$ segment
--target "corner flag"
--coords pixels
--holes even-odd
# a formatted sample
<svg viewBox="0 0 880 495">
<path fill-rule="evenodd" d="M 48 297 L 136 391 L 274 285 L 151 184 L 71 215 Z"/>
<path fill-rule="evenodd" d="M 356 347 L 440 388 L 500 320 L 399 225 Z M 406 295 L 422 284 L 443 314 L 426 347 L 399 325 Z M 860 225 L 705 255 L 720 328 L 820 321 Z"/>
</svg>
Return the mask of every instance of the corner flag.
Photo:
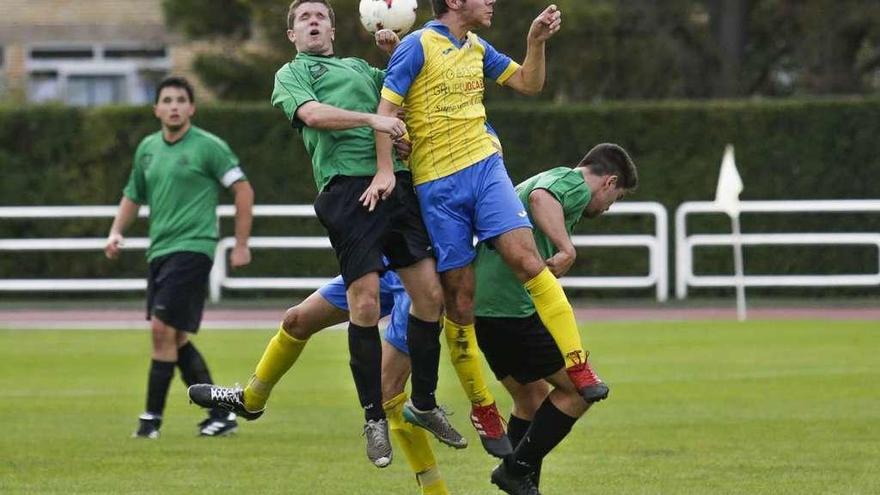
<svg viewBox="0 0 880 495">
<path fill-rule="evenodd" d="M 743 189 L 743 183 L 735 165 L 733 145 L 728 144 L 725 149 L 720 171 L 716 192 L 715 204 L 730 216 L 732 225 L 732 243 L 734 254 L 734 284 L 736 288 L 737 302 L 737 316 L 739 321 L 745 321 L 747 317 L 746 312 L 744 266 L 739 217 L 740 211 L 740 203 L 739 196 Z"/>
<path fill-rule="evenodd" d="M 731 217 L 738 217 L 740 212 L 739 203 L 739 196 L 743 189 L 743 183 L 736 167 L 734 156 L 734 149 L 732 145 L 728 144 L 725 149 L 717 185 L 715 203 Z"/>
</svg>

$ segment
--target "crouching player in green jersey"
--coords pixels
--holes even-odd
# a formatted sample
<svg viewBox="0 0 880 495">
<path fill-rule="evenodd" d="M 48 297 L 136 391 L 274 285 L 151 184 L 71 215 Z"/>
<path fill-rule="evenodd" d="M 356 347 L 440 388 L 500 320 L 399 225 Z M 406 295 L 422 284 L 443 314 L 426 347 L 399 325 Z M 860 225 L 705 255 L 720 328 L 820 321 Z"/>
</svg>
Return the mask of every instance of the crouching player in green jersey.
<svg viewBox="0 0 880 495">
<path fill-rule="evenodd" d="M 515 403 L 508 424 L 508 435 L 515 450 L 492 473 L 491 481 L 510 495 L 538 495 L 537 483 L 542 460 L 569 432 L 576 421 L 590 407 L 566 373 L 564 357 L 536 311 L 534 302 L 515 274 L 489 242 L 479 244 L 475 268 L 476 277 L 475 324 L 478 343 L 493 372 L 509 392 Z M 570 238 L 574 226 L 582 217 L 593 218 L 602 214 L 617 200 L 637 186 L 638 178 L 634 163 L 623 149 L 613 144 L 600 144 L 587 153 L 577 166 L 554 168 L 527 179 L 516 187 L 516 192 L 534 227 L 533 234 L 537 247 L 555 277 L 562 277 L 575 262 L 576 252 Z"/>
</svg>

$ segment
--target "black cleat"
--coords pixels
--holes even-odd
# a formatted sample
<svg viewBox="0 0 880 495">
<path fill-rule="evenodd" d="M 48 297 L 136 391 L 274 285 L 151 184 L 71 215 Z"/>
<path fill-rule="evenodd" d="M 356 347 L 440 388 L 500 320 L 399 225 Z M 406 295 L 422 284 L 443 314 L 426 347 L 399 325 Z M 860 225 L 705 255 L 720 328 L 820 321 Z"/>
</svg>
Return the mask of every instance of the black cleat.
<svg viewBox="0 0 880 495">
<path fill-rule="evenodd" d="M 237 431 L 238 425 L 235 413 L 229 413 L 221 417 L 210 416 L 198 424 L 199 430 L 199 436 L 208 437 L 218 437 L 230 435 Z"/>
<path fill-rule="evenodd" d="M 143 413 L 139 418 L 139 428 L 132 434 L 132 438 L 139 438 L 156 439 L 159 437 L 161 424 L 161 417 L 147 413 Z"/>
<path fill-rule="evenodd" d="M 501 462 L 491 473 L 491 482 L 497 486 L 503 491 L 510 495 L 540 495 L 538 488 L 534 483 L 532 473 L 528 473 L 521 475 L 516 475 L 508 469 L 505 462 Z"/>
<path fill-rule="evenodd" d="M 203 407 L 211 409 L 220 409 L 231 412 L 250 421 L 258 418 L 264 413 L 265 408 L 258 411 L 250 411 L 245 408 L 243 400 L 243 391 L 240 386 L 230 387 L 224 387 L 211 384 L 198 384 L 188 387 L 188 395 L 191 402 Z"/>
</svg>

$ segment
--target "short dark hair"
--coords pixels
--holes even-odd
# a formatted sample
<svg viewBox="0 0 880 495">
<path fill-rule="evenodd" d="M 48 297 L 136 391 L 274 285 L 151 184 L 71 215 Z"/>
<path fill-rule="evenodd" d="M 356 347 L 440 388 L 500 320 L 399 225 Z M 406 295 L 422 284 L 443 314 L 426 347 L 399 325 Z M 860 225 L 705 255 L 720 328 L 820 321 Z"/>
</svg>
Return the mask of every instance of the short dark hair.
<svg viewBox="0 0 880 495">
<path fill-rule="evenodd" d="M 432 7 L 433 11 L 435 17 L 437 17 L 448 12 L 449 8 L 446 0 L 431 0 Z"/>
<path fill-rule="evenodd" d="M 638 185 L 638 174 L 636 166 L 627 152 L 619 145 L 608 143 L 598 144 L 588 152 L 577 166 L 584 167 L 594 174 L 599 176 L 612 175 L 618 176 L 617 187 L 627 190 L 634 190 Z"/>
<path fill-rule="evenodd" d="M 295 0 L 290 4 L 287 16 L 287 23 L 288 29 L 292 29 L 295 21 L 295 10 L 301 5 L 307 3 L 316 3 L 325 5 L 328 9 L 332 27 L 335 27 L 335 14 L 333 9 L 328 0 Z"/>
<path fill-rule="evenodd" d="M 162 90 L 167 87 L 171 87 L 180 88 L 185 90 L 191 103 L 195 103 L 194 96 L 194 91 L 192 86 L 187 79 L 181 76 L 170 76 L 163 79 L 157 86 L 155 97 L 155 103 L 159 103 L 159 98 Z"/>
</svg>

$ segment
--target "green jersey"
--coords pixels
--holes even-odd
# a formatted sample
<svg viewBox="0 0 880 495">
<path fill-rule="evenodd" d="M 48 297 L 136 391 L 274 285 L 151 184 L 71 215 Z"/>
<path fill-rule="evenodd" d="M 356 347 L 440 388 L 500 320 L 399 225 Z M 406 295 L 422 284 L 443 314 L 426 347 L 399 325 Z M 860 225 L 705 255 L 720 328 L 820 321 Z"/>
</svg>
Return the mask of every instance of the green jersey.
<svg viewBox="0 0 880 495">
<path fill-rule="evenodd" d="M 246 179 L 239 165 L 239 161 L 226 143 L 218 137 L 192 125 L 181 139 L 173 143 L 165 142 L 161 130 L 142 139 L 135 153 L 133 168 L 123 194 L 137 204 L 146 204 L 150 206 L 150 218 L 149 235 L 151 242 L 147 255 L 148 261 L 173 252 L 188 251 L 203 253 L 212 258 L 219 236 L 218 222 L 216 212 L 221 186 L 228 187 L 237 181 Z"/>
<path fill-rule="evenodd" d="M 524 317 L 532 315 L 536 311 L 531 298 L 525 288 L 495 250 L 483 243 L 479 246 L 475 266 L 476 280 L 475 315 L 483 317 Z M 532 212 L 529 205 L 529 195 L 536 189 L 545 189 L 562 205 L 566 230 L 570 236 L 591 198 L 591 192 L 579 170 L 566 167 L 557 167 L 534 176 L 519 184 L 515 189 L 533 224 Z M 533 234 L 539 252 L 544 259 L 548 259 L 558 252 L 557 248 L 543 232 L 535 227 Z"/>
<path fill-rule="evenodd" d="M 385 75 L 384 71 L 372 67 L 364 60 L 357 58 L 345 58 L 299 53 L 294 60 L 277 71 L 271 100 L 273 105 L 283 110 L 291 124 L 300 131 L 307 151 L 311 158 L 314 178 L 319 192 L 337 175 L 352 176 L 373 176 L 376 172 L 376 156 L 374 130 L 368 126 L 344 130 L 324 130 L 307 127 L 296 115 L 298 108 L 307 102 L 314 101 L 346 110 L 365 113 L 375 113 L 379 102 L 379 94 Z M 395 171 L 406 170 L 406 166 L 395 158 Z"/>
</svg>

